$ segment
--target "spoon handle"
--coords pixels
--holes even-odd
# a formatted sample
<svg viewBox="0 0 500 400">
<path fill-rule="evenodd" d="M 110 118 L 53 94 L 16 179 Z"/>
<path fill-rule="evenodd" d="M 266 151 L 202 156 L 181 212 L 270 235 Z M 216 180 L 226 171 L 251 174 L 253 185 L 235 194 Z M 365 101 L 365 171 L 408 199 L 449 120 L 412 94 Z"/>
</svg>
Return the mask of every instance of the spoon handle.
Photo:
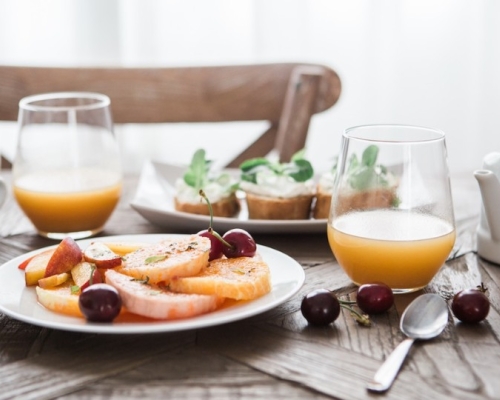
<svg viewBox="0 0 500 400">
<path fill-rule="evenodd" d="M 383 392 L 390 388 L 414 341 L 415 339 L 407 338 L 397 346 L 390 355 L 380 367 L 376 373 L 372 381 L 367 386 L 368 391 Z"/>
</svg>

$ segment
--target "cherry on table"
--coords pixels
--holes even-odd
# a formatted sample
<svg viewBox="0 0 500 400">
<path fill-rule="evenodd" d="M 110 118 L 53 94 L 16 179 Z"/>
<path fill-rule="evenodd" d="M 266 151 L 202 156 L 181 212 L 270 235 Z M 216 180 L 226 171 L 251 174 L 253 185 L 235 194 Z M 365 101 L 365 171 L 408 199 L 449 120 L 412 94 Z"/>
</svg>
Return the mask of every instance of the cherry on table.
<svg viewBox="0 0 500 400">
<path fill-rule="evenodd" d="M 382 283 L 368 283 L 360 286 L 357 291 L 356 301 L 359 308 L 364 312 L 368 314 L 378 314 L 386 311 L 394 304 L 394 296 L 390 287 Z"/>
<path fill-rule="evenodd" d="M 480 322 L 486 318 L 489 312 L 490 304 L 488 297 L 481 290 L 475 289 L 467 289 L 457 293 L 453 298 L 451 306 L 452 311 L 456 318 L 465 323 L 476 323 Z"/>
<path fill-rule="evenodd" d="M 327 325 L 335 321 L 338 317 L 340 313 L 340 304 L 336 296 L 331 291 L 324 289 L 316 289 L 305 296 L 302 301 L 301 306 L 301 313 L 308 322 L 309 324 L 321 326 Z"/>
</svg>

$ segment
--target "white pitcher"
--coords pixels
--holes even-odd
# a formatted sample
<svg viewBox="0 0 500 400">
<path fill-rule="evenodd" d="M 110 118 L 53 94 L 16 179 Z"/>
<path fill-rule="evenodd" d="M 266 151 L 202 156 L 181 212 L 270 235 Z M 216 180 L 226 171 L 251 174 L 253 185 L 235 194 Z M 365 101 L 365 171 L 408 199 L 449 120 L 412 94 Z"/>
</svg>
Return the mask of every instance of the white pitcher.
<svg viewBox="0 0 500 400">
<path fill-rule="evenodd" d="M 486 155 L 483 161 L 483 169 L 474 171 L 474 175 L 478 182 L 483 202 L 481 213 L 480 221 L 477 232 L 477 252 L 479 256 L 493 263 L 500 264 L 500 152 L 493 152 Z"/>
</svg>

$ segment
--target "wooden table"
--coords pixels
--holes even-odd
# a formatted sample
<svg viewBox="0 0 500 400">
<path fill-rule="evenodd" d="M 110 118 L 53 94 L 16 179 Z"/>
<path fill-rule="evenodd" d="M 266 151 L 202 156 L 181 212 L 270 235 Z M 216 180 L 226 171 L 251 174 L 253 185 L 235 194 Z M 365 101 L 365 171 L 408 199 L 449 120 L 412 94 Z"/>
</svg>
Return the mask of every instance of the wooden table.
<svg viewBox="0 0 500 400">
<path fill-rule="evenodd" d="M 473 251 L 480 201 L 477 186 L 471 177 L 453 180 L 458 237 L 453 259 L 449 260 L 425 291 L 446 295 L 484 282 L 489 289 L 492 307 L 486 321 L 470 327 L 451 318 L 444 333 L 437 339 L 415 345 L 391 390 L 381 395 L 366 392 L 365 386 L 385 358 L 403 338 L 398 328 L 400 315 L 406 306 L 417 294 L 397 296 L 395 306 L 386 314 L 372 317 L 372 327 L 360 327 L 345 310 L 335 323 L 325 328 L 314 328 L 307 325 L 300 312 L 300 303 L 305 294 L 317 288 L 328 288 L 345 297 L 356 291 L 332 256 L 325 235 L 256 235 L 257 243 L 273 247 L 290 255 L 303 265 L 307 280 L 298 294 L 277 308 L 246 320 L 215 327 L 173 333 L 126 335 L 85 334 L 47 329 L 20 322 L 0 314 L 0 398 L 142 398 L 200 398 L 231 399 L 240 398 L 285 399 L 324 398 L 359 399 L 380 397 L 390 399 L 500 399 L 500 268 L 479 259 Z M 39 237 L 31 230 L 25 233 L 10 235 L 26 223 L 12 198 L 0 213 L 1 230 L 7 236 L 0 238 L 0 263 L 16 256 L 55 243 Z M 127 180 L 125 196 L 102 235 L 157 233 L 165 231 L 152 225 L 131 209 L 128 203 L 135 190 L 136 179 Z"/>
</svg>

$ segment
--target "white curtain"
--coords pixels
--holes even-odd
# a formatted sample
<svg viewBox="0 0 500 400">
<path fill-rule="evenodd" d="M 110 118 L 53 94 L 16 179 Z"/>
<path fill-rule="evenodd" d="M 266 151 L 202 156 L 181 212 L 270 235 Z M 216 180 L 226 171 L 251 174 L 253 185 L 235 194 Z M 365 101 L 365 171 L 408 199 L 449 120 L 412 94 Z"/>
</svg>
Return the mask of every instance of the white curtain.
<svg viewBox="0 0 500 400">
<path fill-rule="evenodd" d="M 235 64 L 283 61 L 300 61 L 326 64 L 336 70 L 342 79 L 343 89 L 340 101 L 330 110 L 313 118 L 307 148 L 308 153 L 318 170 L 328 168 L 332 158 L 339 150 L 341 131 L 350 126 L 373 123 L 401 123 L 436 127 L 446 132 L 450 167 L 453 173 L 470 173 L 481 166 L 483 155 L 492 150 L 500 151 L 500 64 L 500 1 L 489 0 L 219 0 L 0 0 L 0 64 L 47 65 L 86 65 L 165 66 Z M 139 168 L 143 157 L 161 158 L 175 162 L 187 162 L 193 151 L 192 142 L 202 146 L 215 158 L 227 155 L 223 145 L 207 139 L 204 128 L 161 127 L 138 137 L 130 127 L 121 132 L 124 147 L 134 147 L 135 161 L 127 164 Z M 182 137 L 188 134 L 195 135 L 197 140 L 172 140 L 163 132 L 180 128 Z M 163 140 L 166 146 L 151 145 Z M 232 126 L 220 129 L 240 129 Z"/>
</svg>

